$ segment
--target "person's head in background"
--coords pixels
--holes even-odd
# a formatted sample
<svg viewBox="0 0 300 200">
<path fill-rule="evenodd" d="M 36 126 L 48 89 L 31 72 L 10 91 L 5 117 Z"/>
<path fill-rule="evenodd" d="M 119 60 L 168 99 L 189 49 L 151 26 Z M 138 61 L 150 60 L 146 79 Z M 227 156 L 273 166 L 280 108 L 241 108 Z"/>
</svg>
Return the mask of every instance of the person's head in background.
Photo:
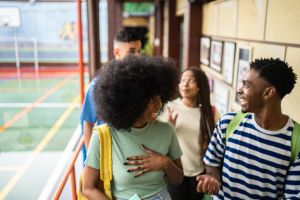
<svg viewBox="0 0 300 200">
<path fill-rule="evenodd" d="M 181 77 L 179 85 L 179 92 L 183 102 L 186 101 L 194 102 L 194 107 L 199 107 L 201 115 L 200 120 L 200 131 L 199 135 L 200 153 L 201 157 L 203 157 L 209 143 L 215 124 L 214 119 L 214 115 L 210 101 L 210 91 L 208 79 L 204 71 L 199 68 L 195 67 L 190 67 L 183 71 Z"/>
<path fill-rule="evenodd" d="M 138 55 L 140 54 L 142 45 L 140 35 L 136 32 L 134 30 L 127 28 L 125 28 L 123 29 L 117 33 L 114 39 L 114 48 L 113 52 L 115 57 L 115 59 L 122 59 L 128 55 L 131 54 Z"/>
</svg>

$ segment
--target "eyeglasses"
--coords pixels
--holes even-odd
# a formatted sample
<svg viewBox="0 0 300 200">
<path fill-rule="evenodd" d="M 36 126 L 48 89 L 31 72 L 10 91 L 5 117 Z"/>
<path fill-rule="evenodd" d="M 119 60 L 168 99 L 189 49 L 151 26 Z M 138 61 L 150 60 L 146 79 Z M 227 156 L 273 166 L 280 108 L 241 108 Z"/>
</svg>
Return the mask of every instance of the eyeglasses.
<svg viewBox="0 0 300 200">
<path fill-rule="evenodd" d="M 195 84 L 196 83 L 196 79 L 181 79 L 180 82 L 180 84 L 186 84 L 184 83 L 191 84 Z"/>
</svg>

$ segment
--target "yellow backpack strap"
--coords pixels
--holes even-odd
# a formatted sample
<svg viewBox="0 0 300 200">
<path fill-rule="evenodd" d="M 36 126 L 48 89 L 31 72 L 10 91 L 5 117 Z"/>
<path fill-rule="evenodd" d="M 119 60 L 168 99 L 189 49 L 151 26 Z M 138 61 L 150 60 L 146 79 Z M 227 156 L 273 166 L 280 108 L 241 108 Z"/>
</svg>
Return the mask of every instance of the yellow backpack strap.
<svg viewBox="0 0 300 200">
<path fill-rule="evenodd" d="M 294 162 L 297 158 L 300 151 L 300 126 L 296 121 L 294 127 L 292 134 L 291 143 L 291 161 Z"/>
<path fill-rule="evenodd" d="M 227 126 L 225 135 L 226 141 L 227 142 L 230 136 L 236 129 L 247 115 L 249 113 L 246 113 L 238 112 L 233 118 Z"/>
<path fill-rule="evenodd" d="M 100 147 L 100 178 L 103 182 L 104 192 L 106 196 L 110 199 L 112 199 L 112 196 L 110 184 L 112 179 L 112 141 L 109 127 L 106 123 L 97 127 L 99 137 Z"/>
</svg>

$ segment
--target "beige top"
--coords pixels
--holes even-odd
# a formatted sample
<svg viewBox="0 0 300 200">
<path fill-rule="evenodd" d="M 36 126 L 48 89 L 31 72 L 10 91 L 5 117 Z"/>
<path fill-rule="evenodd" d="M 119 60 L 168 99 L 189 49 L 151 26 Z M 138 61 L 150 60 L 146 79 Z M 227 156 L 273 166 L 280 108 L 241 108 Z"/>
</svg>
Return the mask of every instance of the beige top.
<svg viewBox="0 0 300 200">
<path fill-rule="evenodd" d="M 200 118 L 200 111 L 199 107 L 194 108 L 188 107 L 181 102 L 181 99 L 177 99 L 169 103 L 165 106 L 174 109 L 174 114 L 178 113 L 178 116 L 176 122 L 175 128 L 179 143 L 183 152 L 183 156 L 181 158 L 183 166 L 184 175 L 190 177 L 195 176 L 203 172 L 204 168 L 203 162 L 204 161 L 200 160 L 200 154 L 199 156 L 200 149 L 198 141 Z M 165 107 L 165 111 L 158 118 L 163 121 L 168 121 L 168 113 Z M 220 113 L 216 112 L 215 116 L 219 119 L 219 114 Z"/>
</svg>

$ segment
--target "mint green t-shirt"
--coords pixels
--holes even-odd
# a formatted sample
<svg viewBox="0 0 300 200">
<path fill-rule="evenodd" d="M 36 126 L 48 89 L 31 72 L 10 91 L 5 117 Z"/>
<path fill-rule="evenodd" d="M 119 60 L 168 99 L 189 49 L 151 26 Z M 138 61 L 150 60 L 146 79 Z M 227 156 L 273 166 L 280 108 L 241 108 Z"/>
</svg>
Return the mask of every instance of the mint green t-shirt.
<svg viewBox="0 0 300 200">
<path fill-rule="evenodd" d="M 139 171 L 131 172 L 127 172 L 128 169 L 133 167 L 133 165 L 124 165 L 127 157 L 145 154 L 140 147 L 141 144 L 164 155 L 168 155 L 173 160 L 179 159 L 182 154 L 173 126 L 166 122 L 157 121 L 148 124 L 142 128 L 130 128 L 129 130 L 115 129 L 112 126 L 110 129 L 112 137 L 112 147 L 113 179 L 111 187 L 112 191 L 114 197 L 128 199 L 136 193 L 142 198 L 150 197 L 159 192 L 166 187 L 166 178 L 164 170 L 148 172 L 136 178 L 133 176 Z M 86 165 L 99 170 L 100 154 L 98 133 L 94 131 L 90 143 L 86 161 Z"/>
</svg>

